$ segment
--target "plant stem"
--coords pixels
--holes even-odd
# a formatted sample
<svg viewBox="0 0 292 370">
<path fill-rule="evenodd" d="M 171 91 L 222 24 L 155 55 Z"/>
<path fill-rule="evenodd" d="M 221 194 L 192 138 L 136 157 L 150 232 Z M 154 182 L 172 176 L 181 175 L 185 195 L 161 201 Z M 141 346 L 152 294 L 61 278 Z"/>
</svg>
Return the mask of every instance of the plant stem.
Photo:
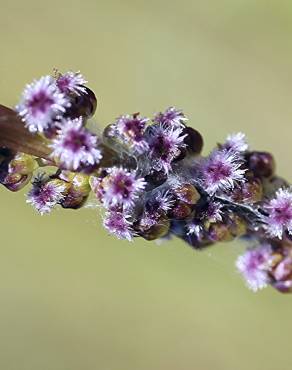
<svg viewBox="0 0 292 370">
<path fill-rule="evenodd" d="M 50 149 L 46 140 L 40 136 L 36 134 L 30 132 L 25 128 L 24 124 L 19 117 L 16 112 L 9 108 L 2 105 L 0 105 L 0 146 L 8 148 L 16 152 L 21 152 L 41 158 L 49 160 Z"/>
</svg>

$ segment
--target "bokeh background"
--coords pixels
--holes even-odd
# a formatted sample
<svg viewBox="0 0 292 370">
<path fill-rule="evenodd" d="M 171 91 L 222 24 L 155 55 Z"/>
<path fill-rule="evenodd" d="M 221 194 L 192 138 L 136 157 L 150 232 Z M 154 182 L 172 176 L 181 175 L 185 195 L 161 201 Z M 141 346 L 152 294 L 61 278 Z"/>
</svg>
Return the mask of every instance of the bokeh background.
<svg viewBox="0 0 292 370">
<path fill-rule="evenodd" d="M 25 201 L 25 192 L 14 194 L 1 187 L 0 294 L 0 370 L 187 370 L 191 369 L 258 370 L 291 369 L 292 297 L 279 294 L 271 289 L 255 294 L 246 289 L 234 266 L 234 260 L 243 248 L 239 243 L 222 244 L 199 254 L 176 240 L 158 247 L 155 243 L 138 240 L 133 243 L 121 242 L 107 235 L 96 210 L 84 209 L 77 211 L 59 210 L 47 217 L 39 217 Z M 101 128 L 120 114 L 140 111 L 147 116 L 172 104 L 184 109 L 193 124 L 205 137 L 205 153 L 229 133 L 241 130 L 247 134 L 253 147 L 272 151 L 277 159 L 279 173 L 291 181 L 292 87 L 292 1 L 230 0 L 154 0 L 142 1 L 86 0 L 40 1 L 0 0 L 1 15 L 0 26 L 0 91 L 2 104 L 14 106 L 24 85 L 34 78 L 51 72 L 54 67 L 60 70 L 81 70 L 98 96 L 99 106 L 94 122 Z"/>
</svg>

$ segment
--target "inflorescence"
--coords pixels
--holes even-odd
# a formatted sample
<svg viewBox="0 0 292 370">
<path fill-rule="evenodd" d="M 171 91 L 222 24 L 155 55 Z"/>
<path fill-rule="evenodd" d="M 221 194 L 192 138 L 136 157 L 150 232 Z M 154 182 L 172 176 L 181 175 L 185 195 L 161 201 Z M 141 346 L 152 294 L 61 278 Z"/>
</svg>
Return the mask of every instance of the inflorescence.
<svg viewBox="0 0 292 370">
<path fill-rule="evenodd" d="M 256 291 L 270 285 L 282 292 L 292 292 L 292 189 L 286 181 L 276 175 L 274 159 L 270 153 L 250 150 L 244 133 L 231 134 L 207 156 L 202 156 L 203 140 L 200 132 L 187 125 L 188 119 L 181 110 L 171 107 L 151 118 L 142 117 L 139 113 L 123 115 L 107 126 L 99 136 L 88 129 L 87 122 L 94 114 L 97 103 L 94 93 L 85 85 L 86 81 L 80 73 L 69 72 L 61 74 L 56 71 L 54 76 L 44 76 L 26 86 L 19 103 L 13 111 L 3 106 L 0 110 L 0 182 L 11 191 L 18 191 L 31 182 L 32 187 L 27 196 L 27 201 L 41 214 L 48 214 L 57 206 L 73 209 L 77 209 L 85 205 L 91 192 L 103 208 L 103 224 L 108 232 L 121 239 L 131 240 L 136 237 L 142 237 L 147 240 L 166 239 L 177 236 L 196 249 L 201 249 L 218 242 L 229 241 L 237 237 L 248 241 L 250 246 L 236 262 L 237 269 L 243 276 L 249 288 Z M 27 138 L 24 143 L 21 132 L 26 132 Z M 14 148 L 17 141 L 21 150 Z M 10 127 L 12 140 L 8 140 Z"/>
</svg>

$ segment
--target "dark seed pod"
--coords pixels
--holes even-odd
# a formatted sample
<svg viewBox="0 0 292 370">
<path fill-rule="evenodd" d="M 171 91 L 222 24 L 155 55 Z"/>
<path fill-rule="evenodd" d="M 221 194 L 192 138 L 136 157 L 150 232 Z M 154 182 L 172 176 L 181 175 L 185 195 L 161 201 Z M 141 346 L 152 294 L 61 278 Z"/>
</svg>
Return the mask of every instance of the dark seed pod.
<svg viewBox="0 0 292 370">
<path fill-rule="evenodd" d="M 292 280 L 287 280 L 289 281 L 282 281 L 276 282 L 272 284 L 274 288 L 278 290 L 279 292 L 284 293 L 291 293 L 292 291 Z"/>
<path fill-rule="evenodd" d="M 212 224 L 209 230 L 209 236 L 212 241 L 217 242 L 223 242 L 230 241 L 234 239 L 234 237 L 231 232 L 230 227 L 222 223 L 215 223 L 217 224 Z"/>
<path fill-rule="evenodd" d="M 71 191 L 70 190 L 68 194 L 65 198 L 61 203 L 61 206 L 66 209 L 70 208 L 71 209 L 78 209 L 82 207 L 86 201 L 88 197 L 89 196 L 82 196 L 79 194 L 74 193 L 76 192 Z"/>
<path fill-rule="evenodd" d="M 175 159 L 174 157 L 173 163 L 174 163 L 178 162 L 182 160 L 186 157 L 187 153 L 187 149 L 185 148 L 180 148 L 180 153 Z"/>
<path fill-rule="evenodd" d="M 195 187 L 193 185 L 189 184 L 184 184 L 184 185 L 175 189 L 175 195 L 182 201 L 186 203 L 191 205 L 195 205 L 201 197 L 199 193 Z"/>
<path fill-rule="evenodd" d="M 192 154 L 200 154 L 203 148 L 203 140 L 202 136 L 198 131 L 191 127 L 186 127 L 183 132 L 183 134 L 187 134 L 186 138 L 185 136 L 184 142 L 186 145 L 187 151 L 191 153 Z"/>
<path fill-rule="evenodd" d="M 157 187 L 163 184 L 167 179 L 167 174 L 166 174 L 162 171 L 151 170 L 151 172 L 147 175 L 145 176 L 145 180 L 147 183 L 146 191 L 147 190 L 149 190 L 155 187 Z"/>
<path fill-rule="evenodd" d="M 186 234 L 182 237 L 181 237 L 183 240 L 193 248 L 199 250 L 209 246 L 213 244 L 214 242 L 211 240 L 204 238 L 199 240 L 196 236 L 197 235 L 186 235 Z"/>
<path fill-rule="evenodd" d="M 235 202 L 257 203 L 258 202 L 262 200 L 263 196 L 263 187 L 262 182 L 260 178 L 250 178 L 244 183 L 239 187 L 233 191 L 232 198 Z"/>
<path fill-rule="evenodd" d="M 234 214 L 231 218 L 230 221 L 229 230 L 232 236 L 235 237 L 239 237 L 245 235 L 247 231 L 247 225 L 245 220 Z"/>
<path fill-rule="evenodd" d="M 72 119 L 77 118 L 81 116 L 85 119 L 87 119 L 91 118 L 94 114 L 96 110 L 97 104 L 97 100 L 95 95 L 93 91 L 87 87 L 83 86 L 86 91 L 87 92 L 81 92 L 80 95 L 74 95 L 72 98 L 71 105 L 67 110 L 64 116 Z"/>
<path fill-rule="evenodd" d="M 275 162 L 273 157 L 271 153 L 266 152 L 262 152 L 254 151 L 250 153 L 249 152 L 247 160 L 248 162 L 248 167 L 252 170 L 255 176 L 260 177 L 268 178 L 273 176 L 275 172 Z"/>
<path fill-rule="evenodd" d="M 170 217 L 174 218 L 175 219 L 181 220 L 185 219 L 190 216 L 192 212 L 192 208 L 187 203 L 180 201 L 179 201 L 170 212 Z"/>
<path fill-rule="evenodd" d="M 170 221 L 165 217 L 161 217 L 157 222 L 155 225 L 151 226 L 148 230 L 141 232 L 140 236 L 141 235 L 144 239 L 151 241 L 149 240 L 154 240 L 165 236 L 168 234 L 170 226 Z"/>
</svg>

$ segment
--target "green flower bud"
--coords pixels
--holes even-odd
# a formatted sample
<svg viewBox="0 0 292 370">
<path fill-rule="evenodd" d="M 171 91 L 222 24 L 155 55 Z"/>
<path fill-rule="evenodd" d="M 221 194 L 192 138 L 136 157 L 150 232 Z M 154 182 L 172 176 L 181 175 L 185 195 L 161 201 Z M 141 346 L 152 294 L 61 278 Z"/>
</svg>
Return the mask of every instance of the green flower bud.
<svg viewBox="0 0 292 370">
<path fill-rule="evenodd" d="M 153 240 L 158 239 L 167 235 L 169 231 L 170 226 L 170 222 L 168 218 L 164 217 L 162 217 L 154 224 L 156 225 L 151 226 L 148 230 L 144 230 L 140 235 L 145 239 L 150 241 Z"/>
</svg>

